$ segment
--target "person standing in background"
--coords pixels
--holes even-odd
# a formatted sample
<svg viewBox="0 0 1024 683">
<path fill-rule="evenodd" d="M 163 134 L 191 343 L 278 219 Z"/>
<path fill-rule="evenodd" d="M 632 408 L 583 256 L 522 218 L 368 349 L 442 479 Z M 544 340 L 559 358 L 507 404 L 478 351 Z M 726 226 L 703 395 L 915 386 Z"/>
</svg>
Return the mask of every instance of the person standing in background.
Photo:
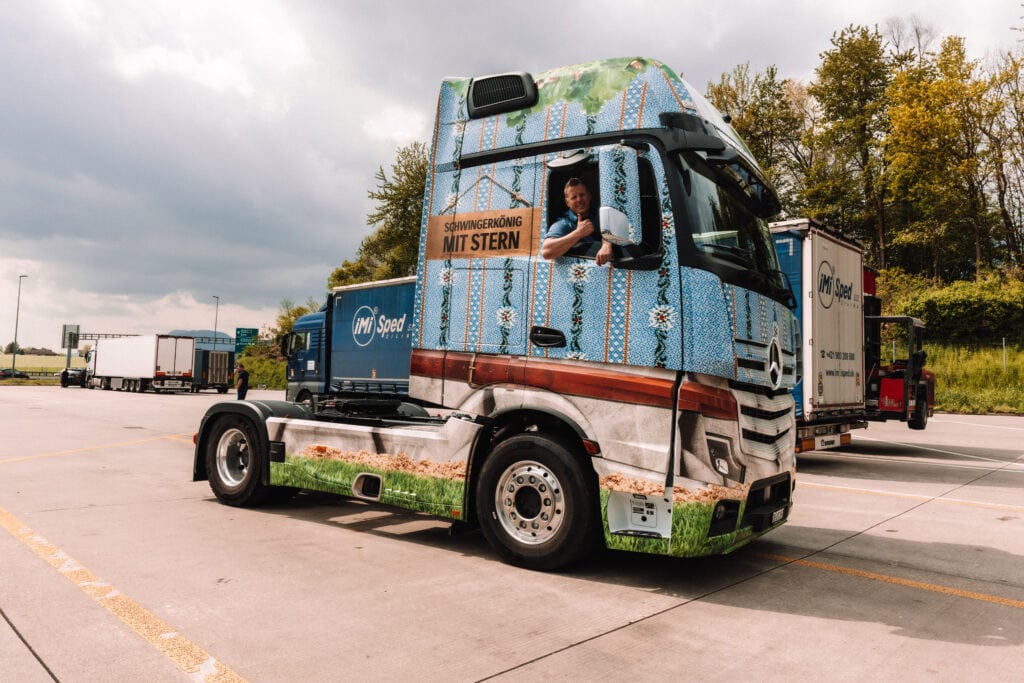
<svg viewBox="0 0 1024 683">
<path fill-rule="evenodd" d="M 235 368 L 236 374 L 236 382 L 237 396 L 238 400 L 244 400 L 248 391 L 249 381 L 249 374 L 242 363 L 237 363 Z"/>
</svg>

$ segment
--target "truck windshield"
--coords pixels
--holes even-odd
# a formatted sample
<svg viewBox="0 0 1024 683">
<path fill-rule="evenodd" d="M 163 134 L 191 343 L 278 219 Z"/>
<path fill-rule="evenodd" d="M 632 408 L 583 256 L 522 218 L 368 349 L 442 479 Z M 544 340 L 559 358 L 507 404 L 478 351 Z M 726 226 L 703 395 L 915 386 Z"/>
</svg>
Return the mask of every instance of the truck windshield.
<svg viewBox="0 0 1024 683">
<path fill-rule="evenodd" d="M 729 192 L 721 182 L 716 182 L 710 170 L 689 164 L 683 154 L 676 156 L 683 174 L 685 200 L 680 212 L 677 208 L 678 230 L 689 232 L 697 259 L 683 259 L 699 266 L 709 266 L 721 276 L 731 271 L 753 274 L 771 289 L 781 289 L 785 286 L 766 222 L 760 218 L 733 192 Z M 739 284 L 750 285 L 742 280 Z"/>
</svg>

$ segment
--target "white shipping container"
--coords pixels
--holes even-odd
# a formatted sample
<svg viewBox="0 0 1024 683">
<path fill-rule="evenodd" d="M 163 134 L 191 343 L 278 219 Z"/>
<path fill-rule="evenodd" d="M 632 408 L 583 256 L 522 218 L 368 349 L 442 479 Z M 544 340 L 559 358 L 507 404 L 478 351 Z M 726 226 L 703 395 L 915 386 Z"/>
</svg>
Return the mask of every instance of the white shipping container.
<svg viewBox="0 0 1024 683">
<path fill-rule="evenodd" d="M 94 374 L 98 377 L 117 377 L 150 378 L 154 377 L 157 342 L 157 335 L 143 335 L 143 336 L 97 339 L 95 347 L 95 367 Z"/>
<path fill-rule="evenodd" d="M 173 337 L 165 335 L 142 335 L 125 337 L 97 339 L 94 351 L 95 364 L 94 375 L 98 377 L 108 377 L 150 379 L 161 376 L 174 377 L 191 376 L 194 350 L 194 339 L 190 337 Z"/>
</svg>

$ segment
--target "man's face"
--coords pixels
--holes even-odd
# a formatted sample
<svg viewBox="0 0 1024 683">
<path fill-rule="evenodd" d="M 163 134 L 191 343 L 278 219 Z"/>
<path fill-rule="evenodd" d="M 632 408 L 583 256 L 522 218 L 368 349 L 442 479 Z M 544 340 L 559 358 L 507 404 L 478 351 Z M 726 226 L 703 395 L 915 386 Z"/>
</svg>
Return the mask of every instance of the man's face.
<svg viewBox="0 0 1024 683">
<path fill-rule="evenodd" d="M 590 194 L 585 185 L 581 184 L 566 187 L 564 194 L 567 207 L 572 211 L 579 216 L 585 214 L 589 209 L 591 198 Z"/>
</svg>

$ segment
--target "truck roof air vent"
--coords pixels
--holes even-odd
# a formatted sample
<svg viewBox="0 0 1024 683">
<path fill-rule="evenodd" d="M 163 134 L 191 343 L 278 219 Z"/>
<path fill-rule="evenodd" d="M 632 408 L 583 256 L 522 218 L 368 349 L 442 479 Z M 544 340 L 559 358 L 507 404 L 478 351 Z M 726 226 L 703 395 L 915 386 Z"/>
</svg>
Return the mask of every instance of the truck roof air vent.
<svg viewBox="0 0 1024 683">
<path fill-rule="evenodd" d="M 536 104 L 538 98 L 536 86 L 532 76 L 525 72 L 510 73 L 476 78 L 471 81 L 468 99 L 468 109 L 470 118 L 480 118 L 500 113 L 527 108 Z"/>
</svg>

